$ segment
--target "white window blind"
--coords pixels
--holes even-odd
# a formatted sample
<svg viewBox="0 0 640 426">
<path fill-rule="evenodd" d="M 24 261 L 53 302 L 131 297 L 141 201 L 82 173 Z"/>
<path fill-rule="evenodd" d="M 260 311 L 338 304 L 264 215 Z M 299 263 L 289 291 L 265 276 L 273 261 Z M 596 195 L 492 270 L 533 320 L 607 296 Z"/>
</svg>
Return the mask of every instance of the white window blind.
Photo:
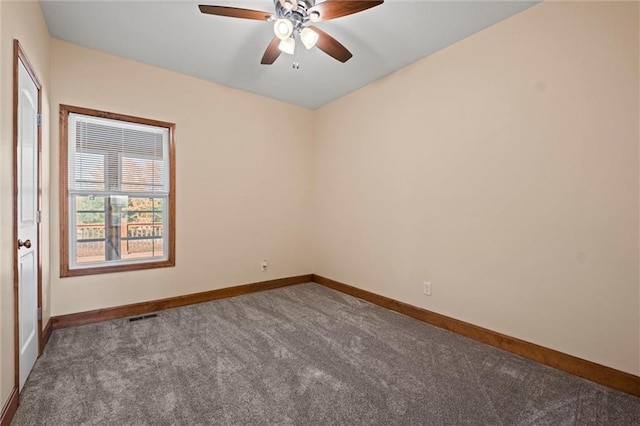
<svg viewBox="0 0 640 426">
<path fill-rule="evenodd" d="M 169 165 L 168 128 L 145 125 L 71 113 L 68 119 L 68 180 L 69 192 L 73 194 L 154 196 L 169 194 Z"/>
</svg>

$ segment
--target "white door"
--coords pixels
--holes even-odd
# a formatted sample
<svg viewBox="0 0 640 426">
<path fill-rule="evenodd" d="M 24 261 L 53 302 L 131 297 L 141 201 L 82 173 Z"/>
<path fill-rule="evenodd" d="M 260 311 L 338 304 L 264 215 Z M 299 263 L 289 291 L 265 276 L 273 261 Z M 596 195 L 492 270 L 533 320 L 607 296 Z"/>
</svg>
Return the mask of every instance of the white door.
<svg viewBox="0 0 640 426">
<path fill-rule="evenodd" d="M 18 264 L 19 357 L 19 389 L 22 389 L 38 355 L 38 258 L 38 211 L 38 89 L 22 62 L 19 60 L 18 85 L 19 93 L 18 97 L 17 150 L 17 215 L 18 243 L 19 247 L 17 256 Z"/>
</svg>

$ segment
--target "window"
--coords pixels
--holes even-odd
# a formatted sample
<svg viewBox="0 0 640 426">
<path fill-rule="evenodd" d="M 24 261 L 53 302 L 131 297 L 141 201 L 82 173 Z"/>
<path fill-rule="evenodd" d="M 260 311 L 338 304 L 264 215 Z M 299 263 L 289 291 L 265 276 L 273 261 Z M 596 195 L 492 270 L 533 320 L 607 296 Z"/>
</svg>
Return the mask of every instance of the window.
<svg viewBox="0 0 640 426">
<path fill-rule="evenodd" d="M 60 152 L 61 206 L 61 277 L 171 266 L 175 266 L 175 185 L 174 124 L 75 107 L 61 105 Z"/>
</svg>

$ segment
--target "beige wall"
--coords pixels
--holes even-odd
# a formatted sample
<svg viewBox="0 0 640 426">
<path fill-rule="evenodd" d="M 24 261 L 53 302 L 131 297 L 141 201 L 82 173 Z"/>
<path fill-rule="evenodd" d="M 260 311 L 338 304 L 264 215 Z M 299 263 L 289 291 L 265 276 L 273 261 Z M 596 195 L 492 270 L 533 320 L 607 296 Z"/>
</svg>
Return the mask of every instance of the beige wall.
<svg viewBox="0 0 640 426">
<path fill-rule="evenodd" d="M 311 208 L 310 187 L 312 158 L 312 111 L 165 70 L 109 55 L 57 40 L 52 40 L 52 113 L 57 114 L 60 103 L 167 121 L 176 123 L 177 207 L 177 266 L 173 268 L 59 279 L 59 220 L 57 208 L 52 210 L 52 312 L 57 315 L 162 298 L 252 282 L 311 273 L 309 236 Z M 58 122 L 52 124 L 53 163 L 58 159 Z M 54 172 L 51 179 L 53 205 L 58 205 L 58 177 Z M 263 258 L 269 261 L 268 272 L 261 272 L 260 263 Z"/>
<path fill-rule="evenodd" d="M 638 3 L 574 3 L 556 2 L 537 5 L 316 111 L 314 198 L 314 273 L 634 374 L 640 373 L 639 280 L 639 170 Z M 422 281 L 432 281 L 432 297 L 422 295 Z"/>
<path fill-rule="evenodd" d="M 18 39 L 26 53 L 43 87 L 42 97 L 43 127 L 43 176 L 49 176 L 49 49 L 50 39 L 38 3 L 25 1 L 17 2 L 0 1 L 0 188 L 0 273 L 0 408 L 4 405 L 14 385 L 14 297 L 13 290 L 12 211 L 13 201 L 12 192 L 13 102 L 13 39 Z M 49 230 L 48 212 L 49 198 L 49 187 L 45 178 L 43 188 L 43 234 L 46 242 L 42 245 L 43 260 L 43 307 L 44 325 L 50 316 L 49 261 L 49 250 L 46 240 Z"/>
</svg>

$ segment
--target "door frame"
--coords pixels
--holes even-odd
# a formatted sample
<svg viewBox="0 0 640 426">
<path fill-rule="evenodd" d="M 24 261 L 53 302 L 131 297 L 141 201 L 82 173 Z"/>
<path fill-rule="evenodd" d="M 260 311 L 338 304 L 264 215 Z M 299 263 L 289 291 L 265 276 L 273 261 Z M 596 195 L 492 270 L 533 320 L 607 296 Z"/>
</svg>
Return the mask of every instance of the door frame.
<svg viewBox="0 0 640 426">
<path fill-rule="evenodd" d="M 13 73 L 13 162 L 12 168 L 13 172 L 13 266 L 14 301 L 14 375 L 15 387 L 19 388 L 20 373 L 19 306 L 18 247 L 18 179 L 18 135 L 19 63 L 22 62 L 36 86 L 38 94 L 38 114 L 39 120 L 37 131 L 37 207 L 38 212 L 42 212 L 42 127 L 41 123 L 42 103 L 42 95 L 41 84 L 19 41 L 14 38 Z M 38 240 L 37 249 L 37 309 L 42 310 L 42 261 L 41 257 L 42 235 L 42 221 L 39 217 L 36 231 Z M 38 355 L 41 355 L 43 349 L 42 340 L 43 336 L 42 325 L 42 319 L 38 318 L 37 324 L 38 332 Z"/>
</svg>

